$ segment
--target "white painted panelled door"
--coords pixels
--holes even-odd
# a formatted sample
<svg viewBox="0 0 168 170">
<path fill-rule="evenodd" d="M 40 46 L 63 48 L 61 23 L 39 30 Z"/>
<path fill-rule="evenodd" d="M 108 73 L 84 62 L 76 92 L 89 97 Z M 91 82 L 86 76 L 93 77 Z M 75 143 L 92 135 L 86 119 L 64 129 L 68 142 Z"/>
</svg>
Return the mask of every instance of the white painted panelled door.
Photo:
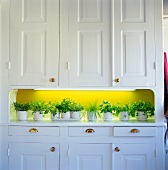
<svg viewBox="0 0 168 170">
<path fill-rule="evenodd" d="M 10 62 L 9 75 L 10 85 L 48 85 L 48 84 L 56 86 L 58 85 L 58 73 L 59 49 L 59 0 L 11 0 L 10 13 Z"/>
<path fill-rule="evenodd" d="M 40 143 L 9 143 L 9 170 L 59 170 L 59 146 L 58 144 Z"/>
<path fill-rule="evenodd" d="M 69 170 L 111 170 L 112 163 L 111 152 L 111 144 L 70 144 L 69 147 Z"/>
<path fill-rule="evenodd" d="M 147 144 L 114 144 L 113 147 L 113 161 L 112 159 L 113 165 L 113 170 L 156 170 L 156 159 L 155 144 L 153 143 Z M 117 149 L 114 148 L 118 147 L 117 148 Z"/>
<path fill-rule="evenodd" d="M 154 12 L 154 0 L 114 0 L 114 27 L 114 76 L 113 85 L 116 86 L 155 86 L 155 46 L 154 41 L 155 43 L 155 37 Z"/>
<path fill-rule="evenodd" d="M 69 0 L 68 27 L 68 57 L 67 62 L 69 62 L 69 67 L 68 80 L 69 86 L 77 87 L 84 86 L 111 86 L 111 11 L 110 0 Z"/>
</svg>

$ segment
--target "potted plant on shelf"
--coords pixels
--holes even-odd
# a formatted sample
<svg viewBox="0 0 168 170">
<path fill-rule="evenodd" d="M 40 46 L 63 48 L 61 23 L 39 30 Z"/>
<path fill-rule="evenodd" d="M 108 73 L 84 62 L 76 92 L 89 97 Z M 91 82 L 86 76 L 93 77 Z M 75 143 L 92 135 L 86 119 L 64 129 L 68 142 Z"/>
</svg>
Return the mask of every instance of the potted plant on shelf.
<svg viewBox="0 0 168 170">
<path fill-rule="evenodd" d="M 146 118 L 153 116 L 154 114 L 154 110 L 155 110 L 153 105 L 148 101 L 140 101 L 142 100 L 139 101 L 134 103 L 134 106 L 136 110 L 137 114 L 137 119 L 141 121 L 144 121 L 148 119 Z"/>
<path fill-rule="evenodd" d="M 30 109 L 34 115 L 34 119 L 35 121 L 39 121 L 43 120 L 43 115 L 48 113 L 47 104 L 43 101 L 31 101 L 30 104 Z"/>
<path fill-rule="evenodd" d="M 84 108 L 80 103 L 76 102 L 73 100 L 72 102 L 71 100 L 70 110 L 71 114 L 71 118 L 76 119 L 80 119 L 80 113 Z"/>
<path fill-rule="evenodd" d="M 127 104 L 123 105 L 118 106 L 118 110 L 121 122 L 122 121 L 128 121 L 129 119 L 129 108 Z"/>
<path fill-rule="evenodd" d="M 48 102 L 47 107 L 47 112 L 50 112 L 51 116 L 51 120 L 56 120 L 60 119 L 60 112 L 61 106 L 60 102 L 50 102 L 52 101 Z"/>
<path fill-rule="evenodd" d="M 98 107 L 97 101 L 91 101 L 93 102 L 88 102 L 88 103 L 85 108 L 85 109 L 87 112 L 87 116 L 89 121 L 95 121 L 97 119 L 97 115 L 100 117 L 98 110 L 99 110 L 99 105 Z"/>
<path fill-rule="evenodd" d="M 103 100 L 101 104 L 99 105 L 100 111 L 102 114 L 103 112 L 103 117 L 104 121 L 111 121 L 112 119 L 112 107 L 110 102 L 108 101 Z"/>
<path fill-rule="evenodd" d="M 13 104 L 15 109 L 17 113 L 17 119 L 21 121 L 27 120 L 27 111 L 28 111 L 30 107 L 29 103 L 24 103 L 14 102 Z"/>
<path fill-rule="evenodd" d="M 65 119 L 69 119 L 70 117 L 70 113 L 71 101 L 72 103 L 71 99 L 67 98 L 63 99 L 62 100 L 60 106 L 60 110 L 62 114 L 62 118 Z"/>
</svg>

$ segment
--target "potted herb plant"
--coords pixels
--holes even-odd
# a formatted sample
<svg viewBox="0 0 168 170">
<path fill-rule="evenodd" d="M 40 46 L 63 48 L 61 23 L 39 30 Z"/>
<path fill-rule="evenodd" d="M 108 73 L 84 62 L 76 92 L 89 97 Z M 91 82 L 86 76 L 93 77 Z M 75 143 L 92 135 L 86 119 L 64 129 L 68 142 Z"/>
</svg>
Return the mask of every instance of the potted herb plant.
<svg viewBox="0 0 168 170">
<path fill-rule="evenodd" d="M 60 109 L 62 114 L 62 118 L 65 119 L 69 119 L 70 117 L 70 111 L 71 103 L 71 99 L 67 98 L 63 99 L 62 99 L 60 106 Z"/>
<path fill-rule="evenodd" d="M 47 113 L 48 113 L 47 104 L 43 101 L 31 101 L 30 104 L 30 108 L 32 112 L 34 115 L 34 119 L 35 121 L 39 121 L 43 120 L 43 115 Z"/>
<path fill-rule="evenodd" d="M 17 113 L 17 119 L 21 121 L 23 121 L 27 120 L 27 111 L 28 111 L 30 107 L 29 103 L 24 103 L 14 102 L 13 104 L 15 109 Z"/>
<path fill-rule="evenodd" d="M 73 101 L 71 101 L 70 110 L 71 114 L 71 118 L 76 119 L 80 119 L 80 113 L 84 108 L 80 103 Z"/>
<path fill-rule="evenodd" d="M 118 108 L 119 113 L 120 117 L 120 120 L 123 121 L 128 121 L 129 119 L 129 110 L 128 112 L 129 109 L 127 104 L 123 105 L 120 105 Z"/>
<path fill-rule="evenodd" d="M 108 101 L 103 100 L 101 104 L 99 105 L 100 111 L 102 114 L 103 112 L 103 117 L 104 121 L 111 121 L 112 119 L 112 110 L 111 103 Z"/>
<path fill-rule="evenodd" d="M 47 106 L 47 110 L 49 110 L 46 112 L 50 112 L 51 116 L 51 120 L 55 120 L 60 119 L 60 112 L 61 106 L 60 102 L 50 102 L 52 101 L 48 102 Z"/>
<path fill-rule="evenodd" d="M 153 116 L 154 114 L 154 110 L 155 110 L 153 105 L 148 101 L 141 101 L 141 100 L 137 102 L 134 104 L 135 109 L 136 107 L 137 114 L 137 118 L 138 120 L 143 121 L 147 120 L 147 118 Z"/>
<path fill-rule="evenodd" d="M 93 102 L 88 102 L 87 107 L 86 105 L 85 109 L 87 112 L 87 116 L 89 121 L 95 121 L 97 119 L 97 115 L 99 115 L 100 118 L 100 116 L 98 111 L 99 109 L 99 105 L 98 107 L 97 101 L 91 101 Z"/>
</svg>

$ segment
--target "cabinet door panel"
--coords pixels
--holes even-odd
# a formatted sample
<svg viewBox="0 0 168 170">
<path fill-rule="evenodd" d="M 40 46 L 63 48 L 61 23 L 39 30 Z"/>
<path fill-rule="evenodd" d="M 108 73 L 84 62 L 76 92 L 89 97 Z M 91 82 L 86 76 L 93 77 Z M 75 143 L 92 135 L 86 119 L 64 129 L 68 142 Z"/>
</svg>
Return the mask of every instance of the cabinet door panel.
<svg viewBox="0 0 168 170">
<path fill-rule="evenodd" d="M 9 170 L 58 170 L 59 168 L 59 145 L 57 144 L 31 143 L 21 143 L 23 144 L 17 143 L 10 143 L 9 146 L 10 151 L 9 160 Z M 55 147 L 55 152 L 51 152 L 50 149 L 53 147 Z"/>
<path fill-rule="evenodd" d="M 69 147 L 69 170 L 111 170 L 111 145 L 109 144 L 70 144 Z"/>
<path fill-rule="evenodd" d="M 69 33 L 68 37 L 69 43 L 68 52 L 69 50 L 68 56 L 69 55 L 67 60 L 70 62 L 69 75 L 69 86 L 111 86 L 111 64 L 110 41 L 110 22 L 111 24 L 110 17 L 110 0 L 73 0 L 69 5 Z"/>
<path fill-rule="evenodd" d="M 156 169 L 156 165 L 155 148 L 155 144 L 151 144 L 151 143 L 149 144 L 114 144 L 113 147 L 113 170 L 150 170 L 154 170 Z M 118 152 L 114 149 L 117 147 L 118 147 L 119 151 Z"/>
<path fill-rule="evenodd" d="M 47 85 L 45 84 L 54 85 L 58 85 L 58 71 L 59 49 L 59 0 L 11 0 L 10 15 L 10 64 L 9 79 L 11 85 Z M 57 81 L 51 83 L 49 78 L 55 78 Z"/>
<path fill-rule="evenodd" d="M 155 41 L 154 36 L 155 38 L 154 29 L 154 0 L 135 0 L 137 1 L 131 0 L 115 0 L 114 19 L 114 23 L 115 27 L 114 32 L 114 41 L 115 39 L 114 48 L 114 72 L 115 78 L 119 78 L 120 80 L 119 82 L 115 82 L 115 79 L 113 84 L 116 86 L 155 86 L 155 47 L 154 43 Z"/>
</svg>

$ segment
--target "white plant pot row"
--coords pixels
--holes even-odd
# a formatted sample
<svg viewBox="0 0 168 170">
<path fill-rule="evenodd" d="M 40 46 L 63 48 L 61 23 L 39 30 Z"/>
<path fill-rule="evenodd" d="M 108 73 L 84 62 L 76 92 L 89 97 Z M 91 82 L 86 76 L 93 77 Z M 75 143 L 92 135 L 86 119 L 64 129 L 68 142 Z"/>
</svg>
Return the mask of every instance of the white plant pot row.
<svg viewBox="0 0 168 170">
<path fill-rule="evenodd" d="M 76 119 L 80 119 L 80 112 L 65 112 L 67 113 L 62 113 L 62 119 L 71 119 L 69 118 Z M 17 118 L 19 121 L 23 121 L 27 120 L 27 112 L 25 111 L 18 111 L 17 114 Z M 137 120 L 142 121 L 146 121 L 147 119 L 146 113 L 145 115 L 144 112 L 140 111 L 138 111 L 138 115 Z M 128 112 L 120 112 L 120 117 L 119 117 L 121 121 L 128 121 L 129 119 L 129 117 Z M 35 112 L 34 115 L 34 119 L 35 121 L 39 121 L 43 120 L 43 114 L 40 114 L 40 112 Z M 112 119 L 112 114 L 109 112 L 105 113 L 104 112 L 103 117 L 104 121 L 111 121 Z M 88 112 L 88 120 L 90 121 L 94 121 L 96 120 L 96 116 L 95 112 Z M 60 115 L 61 114 L 57 113 L 56 114 L 54 117 L 51 113 L 51 120 L 56 120 L 60 119 Z"/>
</svg>

